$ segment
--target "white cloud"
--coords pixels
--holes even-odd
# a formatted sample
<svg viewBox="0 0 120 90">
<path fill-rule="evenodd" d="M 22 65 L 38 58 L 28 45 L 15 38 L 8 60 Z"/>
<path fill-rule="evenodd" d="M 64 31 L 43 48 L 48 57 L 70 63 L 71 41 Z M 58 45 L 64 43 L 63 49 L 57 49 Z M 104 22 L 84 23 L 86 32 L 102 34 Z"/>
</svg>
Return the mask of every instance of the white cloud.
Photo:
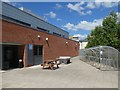
<svg viewBox="0 0 120 90">
<path fill-rule="evenodd" d="M 95 0 L 95 1 L 96 6 L 100 7 L 98 6 L 103 6 L 107 8 L 110 8 L 115 6 L 118 5 L 118 1 L 120 0 L 113 0 L 115 1 L 111 0 Z"/>
<path fill-rule="evenodd" d="M 85 9 L 81 6 L 85 3 L 84 2 L 80 2 L 80 3 L 73 4 L 69 3 L 67 6 L 69 9 L 77 12 L 81 14 L 83 14 L 82 11 L 83 10 Z"/>
<path fill-rule="evenodd" d="M 117 16 L 120 17 L 120 12 L 116 12 Z"/>
<path fill-rule="evenodd" d="M 86 4 L 83 2 L 79 2 L 81 3 L 72 4 L 70 3 L 66 6 L 70 9 L 70 13 L 72 11 L 76 11 L 77 12 L 81 15 L 91 15 L 92 13 L 92 11 L 88 10 L 90 11 L 86 11 L 85 12 L 86 8 L 91 8 L 89 9 L 94 8 L 96 7 L 92 5 L 94 4 L 91 2 L 89 6 L 89 4 L 86 5 L 88 6 L 84 6 L 84 7 L 82 6 Z M 86 2 L 88 3 L 90 2 Z"/>
<path fill-rule="evenodd" d="M 111 0 L 95 0 L 95 2 L 119 2 L 119 0 L 113 0 L 115 1 Z"/>
<path fill-rule="evenodd" d="M 101 6 L 101 2 L 95 2 L 96 7 L 99 8 Z"/>
<path fill-rule="evenodd" d="M 79 40 L 83 40 L 87 38 L 87 35 L 85 34 L 76 34 L 72 36 L 75 37 L 79 37 Z"/>
<path fill-rule="evenodd" d="M 68 23 L 64 26 L 62 26 L 68 29 L 69 30 L 77 31 L 76 30 L 74 27 L 74 24 Z"/>
<path fill-rule="evenodd" d="M 55 19 L 58 21 L 62 21 L 63 20 L 59 18 Z"/>
<path fill-rule="evenodd" d="M 23 7 L 19 7 L 20 10 L 23 10 L 25 8 Z"/>
<path fill-rule="evenodd" d="M 44 18 L 47 20 L 48 20 L 46 16 L 48 16 L 57 20 L 58 21 L 62 21 L 62 19 L 58 18 L 57 19 L 57 14 L 51 11 L 52 12 L 50 12 L 46 14 L 45 14 Z"/>
<path fill-rule="evenodd" d="M 118 12 L 116 13 L 118 18 L 118 22 L 120 22 L 120 13 Z"/>
<path fill-rule="evenodd" d="M 109 0 L 104 1 L 106 0 L 99 1 L 101 0 L 95 0 L 95 2 L 87 2 L 85 5 L 85 2 L 82 2 L 73 4 L 71 3 L 67 4 L 67 9 L 68 7 L 70 12 L 73 11 L 77 12 L 81 15 L 86 15 L 90 14 L 88 15 L 92 14 L 92 11 L 88 11 L 86 12 L 87 9 L 93 9 L 101 7 L 110 8 L 115 6 L 119 4 L 116 2 L 112 2 L 112 0 L 109 1 Z M 118 0 L 116 0 L 116 1 L 117 1 Z M 103 1 L 103 2 L 102 3 L 102 1 Z"/>
<path fill-rule="evenodd" d="M 94 3 L 95 2 L 87 2 L 87 3 L 86 7 L 92 9 L 94 9 L 96 7 Z"/>
<path fill-rule="evenodd" d="M 55 13 L 51 11 L 52 12 L 50 12 L 44 15 L 47 15 L 51 17 L 52 18 L 56 18 L 56 13 Z"/>
<path fill-rule="evenodd" d="M 65 25 L 63 27 L 69 30 L 77 31 L 80 30 L 91 30 L 95 29 L 96 25 L 97 26 L 103 25 L 102 24 L 103 19 L 96 19 L 91 22 L 86 21 L 82 21 L 77 24 L 74 24 L 68 23 Z"/>
<path fill-rule="evenodd" d="M 115 2 L 111 2 L 113 1 L 110 2 L 109 0 L 104 0 L 100 1 L 96 0 L 95 2 L 87 2 L 86 8 L 92 9 L 97 8 L 101 6 L 108 8 L 114 7 L 115 6 L 119 3 Z M 103 1 L 103 2 L 102 3 L 102 1 Z"/>
<path fill-rule="evenodd" d="M 90 10 L 85 13 L 91 15 L 92 13 L 92 11 Z"/>
<path fill-rule="evenodd" d="M 107 8 L 113 7 L 119 4 L 116 2 L 103 2 L 102 5 Z"/>
<path fill-rule="evenodd" d="M 57 9 L 64 7 L 60 4 L 56 4 L 55 7 Z"/>
<path fill-rule="evenodd" d="M 82 21 L 80 22 L 76 25 L 75 24 L 75 29 L 76 27 L 78 31 L 79 29 L 86 30 L 92 30 L 97 26 L 102 25 L 102 23 L 103 19 L 96 19 L 94 20 L 93 21 L 93 22 Z"/>
<path fill-rule="evenodd" d="M 43 16 L 44 20 L 47 21 L 48 20 L 46 16 Z"/>
</svg>

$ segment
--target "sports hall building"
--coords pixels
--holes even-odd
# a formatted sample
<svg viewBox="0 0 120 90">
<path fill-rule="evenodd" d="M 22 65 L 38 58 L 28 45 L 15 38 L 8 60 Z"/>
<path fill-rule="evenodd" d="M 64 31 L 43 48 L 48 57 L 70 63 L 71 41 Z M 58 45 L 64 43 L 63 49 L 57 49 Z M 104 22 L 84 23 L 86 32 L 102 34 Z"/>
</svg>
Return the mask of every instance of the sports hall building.
<svg viewBox="0 0 120 90">
<path fill-rule="evenodd" d="M 59 57 L 60 56 L 69 56 L 73 57 L 78 55 L 79 47 L 79 43 L 75 41 L 68 39 L 69 37 L 69 33 L 51 24 L 34 14 L 27 11 L 23 9 L 19 9 L 7 3 L 2 2 L 2 10 L 0 14 L 0 23 L 2 23 L 2 27 L 0 31 L 1 34 L 0 35 L 2 37 L 0 40 L 0 44 L 2 47 L 2 58 L 0 68 L 3 69 L 19 68 L 19 64 L 20 60 L 22 63 L 22 67 L 26 67 L 30 66 L 37 65 L 41 64 L 44 60 L 53 60 Z"/>
</svg>

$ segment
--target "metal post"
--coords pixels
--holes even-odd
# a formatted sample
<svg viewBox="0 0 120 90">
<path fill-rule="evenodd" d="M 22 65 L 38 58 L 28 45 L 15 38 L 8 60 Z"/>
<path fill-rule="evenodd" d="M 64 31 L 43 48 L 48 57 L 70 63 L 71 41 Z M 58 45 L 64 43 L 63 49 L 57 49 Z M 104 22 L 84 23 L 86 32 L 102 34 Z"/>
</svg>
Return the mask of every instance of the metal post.
<svg viewBox="0 0 120 90">
<path fill-rule="evenodd" d="M 100 69 L 101 69 L 102 59 L 102 54 L 103 54 L 102 50 L 102 46 L 100 46 L 100 62 L 99 60 L 100 65 Z"/>
</svg>

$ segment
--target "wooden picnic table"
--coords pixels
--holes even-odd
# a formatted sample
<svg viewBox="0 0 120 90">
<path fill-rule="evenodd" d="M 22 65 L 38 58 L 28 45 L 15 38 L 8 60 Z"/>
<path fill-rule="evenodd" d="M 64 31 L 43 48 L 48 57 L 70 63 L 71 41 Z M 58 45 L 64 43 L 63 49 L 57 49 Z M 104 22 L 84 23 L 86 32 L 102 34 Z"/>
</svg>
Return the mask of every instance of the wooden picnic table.
<svg viewBox="0 0 120 90">
<path fill-rule="evenodd" d="M 56 62 L 59 60 L 47 60 L 45 61 L 40 65 L 43 66 L 43 70 L 45 66 L 51 67 L 49 68 L 52 70 L 53 70 L 55 65 L 56 65 L 58 69 L 60 67 L 57 65 L 60 65 Z"/>
</svg>

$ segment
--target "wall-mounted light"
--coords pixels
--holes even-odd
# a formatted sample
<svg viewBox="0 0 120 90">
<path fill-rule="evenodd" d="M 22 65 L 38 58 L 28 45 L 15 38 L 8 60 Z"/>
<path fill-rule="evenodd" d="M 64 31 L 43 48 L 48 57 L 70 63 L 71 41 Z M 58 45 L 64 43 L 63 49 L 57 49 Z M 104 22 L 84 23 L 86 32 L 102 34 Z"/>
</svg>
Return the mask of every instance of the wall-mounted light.
<svg viewBox="0 0 120 90">
<path fill-rule="evenodd" d="M 68 42 L 65 43 L 68 44 Z"/>
<path fill-rule="evenodd" d="M 77 47 L 77 42 L 76 45 Z"/>
<path fill-rule="evenodd" d="M 19 59 L 19 62 L 22 62 L 22 59 Z"/>
<path fill-rule="evenodd" d="M 46 37 L 46 41 L 48 41 L 48 37 Z"/>
<path fill-rule="evenodd" d="M 40 39 L 40 35 L 36 36 L 39 38 L 37 39 Z"/>
</svg>

